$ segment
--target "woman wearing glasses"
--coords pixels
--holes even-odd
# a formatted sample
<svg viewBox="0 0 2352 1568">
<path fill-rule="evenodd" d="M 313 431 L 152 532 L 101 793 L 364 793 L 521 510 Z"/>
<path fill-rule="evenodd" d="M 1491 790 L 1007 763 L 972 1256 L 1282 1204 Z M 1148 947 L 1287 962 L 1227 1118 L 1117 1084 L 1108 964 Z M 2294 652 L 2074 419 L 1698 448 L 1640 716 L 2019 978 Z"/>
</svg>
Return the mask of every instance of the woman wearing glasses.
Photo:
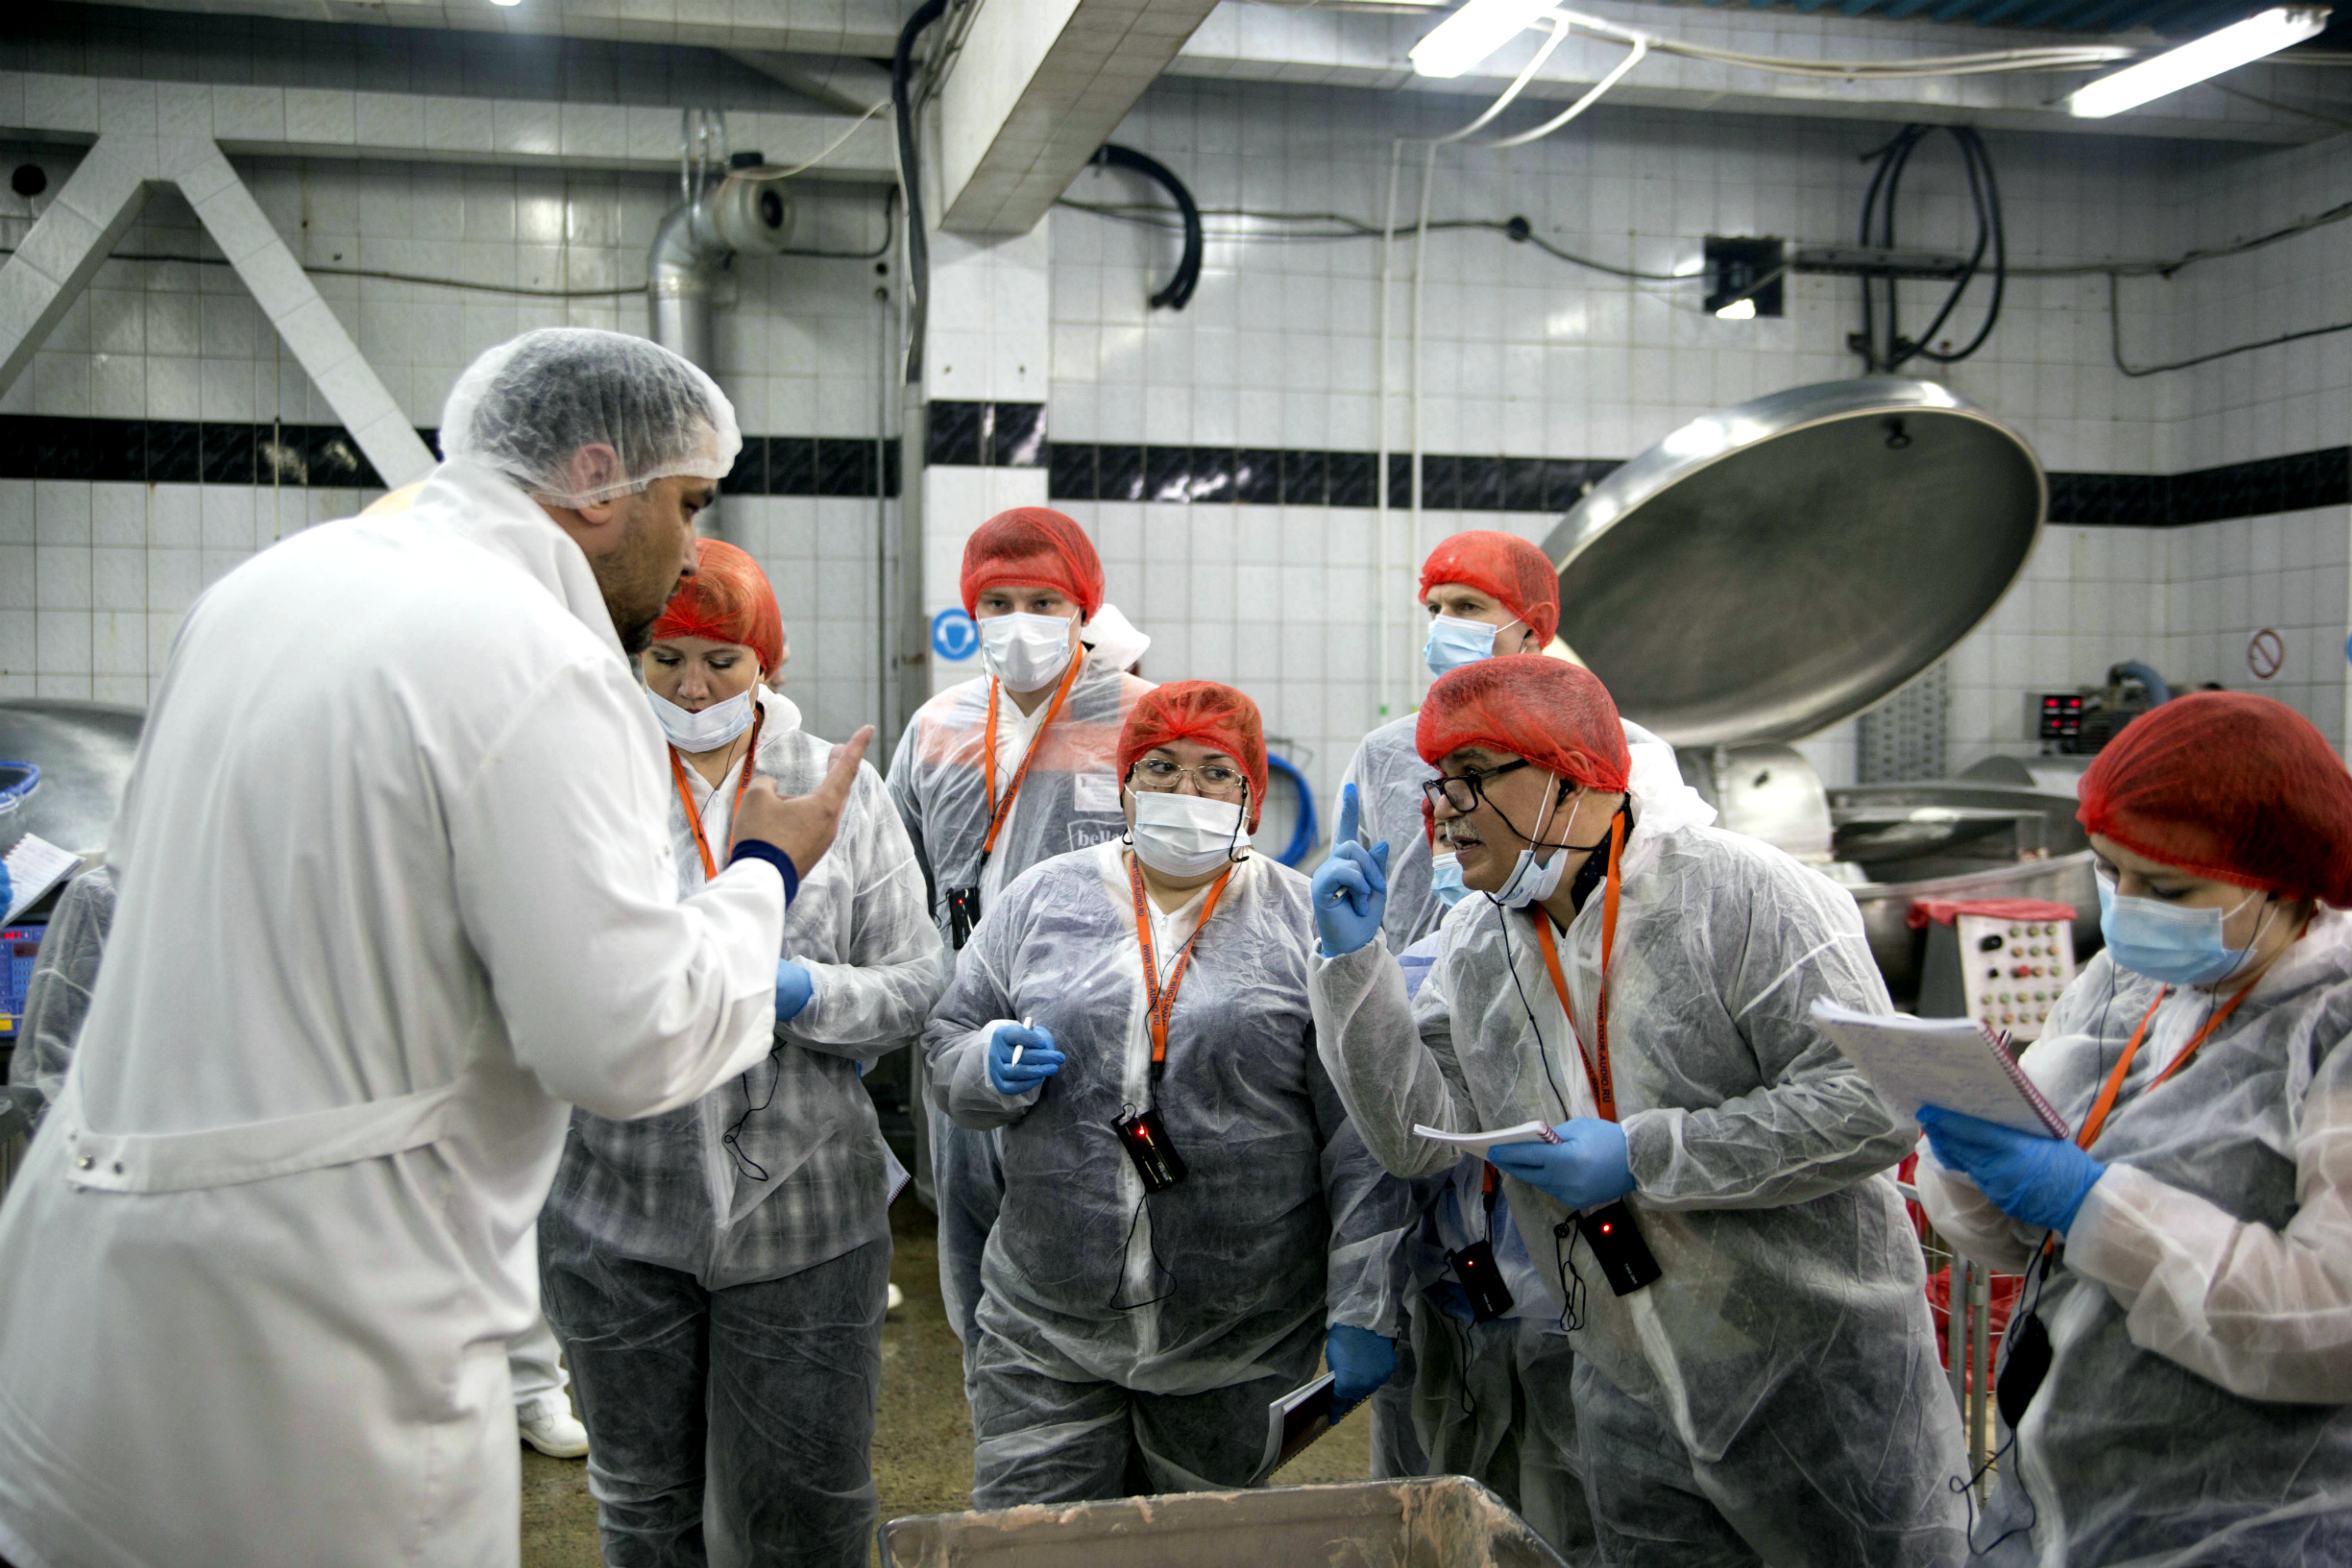
<svg viewBox="0 0 2352 1568">
<path fill-rule="evenodd" d="M 1188 681 L 1146 693 L 1122 730 L 1118 758 L 1129 841 L 1055 857 L 1024 873 L 984 912 L 926 1033 L 933 1094 L 960 1125 L 1003 1128 L 1004 1204 L 984 1255 L 974 1382 L 975 1507 L 1249 1485 L 1260 1466 L 1268 1402 L 1306 1382 L 1327 1350 L 1342 1402 L 1360 1400 L 1391 1375 L 1402 1282 L 1390 1269 L 1395 1233 L 1411 1219 L 1407 1192 L 1381 1172 L 1349 1125 L 1314 1050 L 1306 989 L 1313 931 L 1305 877 L 1249 852 L 1268 779 L 1259 714 L 1248 697 L 1228 686 Z"/>
<path fill-rule="evenodd" d="M 1919 1250 L 1887 1170 L 1916 1141 L 1810 1020 L 1817 998 L 1881 1012 L 1889 1006 L 1852 900 L 1831 883 L 1760 842 L 1722 831 L 1655 747 L 1628 747 L 1612 699 L 1591 673 L 1556 660 L 1509 657 L 1465 665 L 1435 682 L 1419 716 L 1419 751 L 1433 769 L 1432 820 L 1473 893 L 1446 915 L 1439 960 L 1412 1000 L 1381 937 L 1385 850 L 1342 842 L 1313 879 L 1321 956 L 1312 978 L 1318 1043 L 1361 1134 L 1391 1172 L 1410 1177 L 1449 1167 L 1459 1151 L 1414 1135 L 1416 1123 L 1462 1132 L 1541 1124 L 1547 1136 L 1494 1145 L 1512 1218 L 1575 1351 L 1572 1395 L 1588 1501 L 1603 1560 L 1624 1564 L 1949 1564 L 1961 1554 L 1961 1505 L 1945 1483 L 1965 1471 L 1958 1423 L 1937 1363 Z"/>
</svg>

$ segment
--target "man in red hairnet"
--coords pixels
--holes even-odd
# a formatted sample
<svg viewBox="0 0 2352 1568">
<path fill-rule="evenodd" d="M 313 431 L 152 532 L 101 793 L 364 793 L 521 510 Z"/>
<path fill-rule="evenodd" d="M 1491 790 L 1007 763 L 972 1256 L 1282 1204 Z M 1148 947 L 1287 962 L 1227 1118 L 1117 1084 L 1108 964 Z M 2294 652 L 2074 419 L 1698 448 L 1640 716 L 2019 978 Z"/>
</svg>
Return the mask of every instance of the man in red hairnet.
<svg viewBox="0 0 2352 1568">
<path fill-rule="evenodd" d="M 986 1251 L 974 1361 L 975 1505 L 983 1508 L 1251 1485 L 1261 1467 L 1268 1403 L 1305 1383 L 1326 1353 L 1342 1401 L 1358 1402 L 1390 1376 L 1401 1293 L 1391 1236 L 1409 1217 L 1409 1197 L 1353 1133 L 1314 1050 L 1306 988 L 1313 931 L 1305 877 L 1249 850 L 1267 784 L 1265 748 L 1256 706 L 1231 686 L 1187 681 L 1150 690 L 1138 701 L 1117 750 L 1131 848 L 1111 842 L 1040 864 L 1008 884 L 981 923 L 925 1034 L 937 1103 L 968 1128 L 1003 1129 L 1005 1198 Z"/>
<path fill-rule="evenodd" d="M 1041 860 L 1116 839 L 1124 831 L 1115 758 L 1120 726 L 1150 684 L 1123 672 L 1136 656 L 1131 632 L 1097 658 L 1087 638 L 1088 623 L 1105 606 L 1104 570 L 1091 542 L 1073 518 L 1045 507 L 1020 507 L 1000 514 L 976 528 L 965 547 L 961 584 L 964 606 L 978 622 L 983 674 L 933 696 L 911 719 L 888 768 L 889 788 L 924 869 L 937 922 L 951 953 L 961 948 L 998 891 Z M 943 1296 L 971 1370 L 982 1252 L 1003 1191 L 994 1134 L 959 1129 L 942 1113 L 932 1113 L 927 1129 Z"/>
<path fill-rule="evenodd" d="M 1387 849 L 1342 843 L 1314 878 L 1320 953 L 1312 981 L 1318 1047 L 1364 1139 L 1392 1173 L 1412 1177 L 1452 1166 L 1463 1148 L 1414 1132 L 1546 1127 L 1493 1145 L 1517 1240 L 1576 1354 L 1572 1396 L 1588 1503 L 1603 1560 L 1614 1563 L 1953 1563 L 1964 1553 L 1961 1504 L 1945 1483 L 1966 1473 L 1958 1424 L 1937 1364 L 1918 1249 L 1888 1171 L 1916 1139 L 1810 1021 L 1817 998 L 1882 1013 L 1890 1007 L 1851 897 L 1775 849 L 1717 829 L 1661 747 L 1628 747 L 1613 702 L 1591 673 L 1559 660 L 1491 659 L 1456 669 L 1432 686 L 1417 727 L 1438 837 L 1456 852 L 1471 894 L 1445 917 L 1438 961 L 1412 1000 L 1381 935 Z"/>
<path fill-rule="evenodd" d="M 2352 776 L 2310 721 L 2271 698 L 2218 692 L 2179 696 L 2128 725 L 2084 774 L 2080 818 L 2097 854 L 2105 947 L 2066 990 L 2020 1062 L 2075 1134 L 2066 1140 L 2031 1136 L 1948 1110 L 1922 1109 L 1932 1149 L 1918 1164 L 1920 1196 L 1939 1232 L 1983 1264 L 2027 1273 L 2028 1318 L 2011 1327 L 1999 1389 L 2004 1455 L 1999 1486 L 1976 1534 L 1987 1563 L 2224 1563 L 2273 1568 L 2352 1560 Z"/>
<path fill-rule="evenodd" d="M 1564 1338 L 1534 1316 L 1477 1320 L 1447 1259 L 1486 1234 L 1489 1216 L 1508 1214 L 1483 1161 L 1472 1159 L 1446 1178 L 1407 1249 L 1416 1284 L 1404 1372 L 1372 1404 L 1374 1475 L 1472 1474 L 1514 1503 L 1555 1548 L 1572 1556 L 1591 1542 L 1575 1460 L 1572 1427 L 1546 1427 L 1563 1402 L 1541 1391 L 1566 1390 L 1574 1363 Z M 1432 852 L 1422 787 L 1433 772 L 1415 747 L 1416 716 L 1408 713 L 1365 736 L 1342 777 L 1339 837 L 1391 845 L 1384 935 L 1412 980 L 1424 975 L 1436 955 L 1436 934 L 1444 912 L 1465 893 L 1454 854 Z M 1508 532 L 1475 529 L 1451 536 L 1430 552 L 1421 575 L 1420 601 L 1431 622 L 1423 655 L 1433 676 L 1487 657 L 1545 654 L 1559 622 L 1559 584 L 1550 562 L 1538 547 Z M 1657 743 L 1648 731 L 1625 724 L 1628 743 Z M 1549 1509 L 1555 1499 L 1568 1510 L 1556 1517 Z"/>
</svg>

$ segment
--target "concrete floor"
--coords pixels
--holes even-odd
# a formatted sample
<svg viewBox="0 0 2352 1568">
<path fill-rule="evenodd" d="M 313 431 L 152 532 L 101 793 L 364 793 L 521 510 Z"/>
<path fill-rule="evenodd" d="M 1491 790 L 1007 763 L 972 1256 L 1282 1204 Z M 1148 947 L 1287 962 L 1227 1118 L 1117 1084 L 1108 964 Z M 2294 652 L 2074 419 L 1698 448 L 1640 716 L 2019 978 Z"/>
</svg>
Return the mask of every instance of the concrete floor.
<svg viewBox="0 0 2352 1568">
<path fill-rule="evenodd" d="M 894 1253 L 891 1276 L 907 1296 L 905 1305 L 885 1326 L 874 1464 L 883 1519 L 969 1508 L 973 1439 L 962 1388 L 961 1352 L 947 1322 L 938 1286 L 934 1220 L 908 1195 L 893 1208 Z M 587 1493 L 584 1461 L 549 1459 L 526 1447 L 522 1454 L 521 1568 L 599 1568 L 594 1502 Z M 1369 1418 L 1360 1409 L 1280 1474 L 1286 1485 L 1362 1479 L 1369 1474 Z"/>
</svg>

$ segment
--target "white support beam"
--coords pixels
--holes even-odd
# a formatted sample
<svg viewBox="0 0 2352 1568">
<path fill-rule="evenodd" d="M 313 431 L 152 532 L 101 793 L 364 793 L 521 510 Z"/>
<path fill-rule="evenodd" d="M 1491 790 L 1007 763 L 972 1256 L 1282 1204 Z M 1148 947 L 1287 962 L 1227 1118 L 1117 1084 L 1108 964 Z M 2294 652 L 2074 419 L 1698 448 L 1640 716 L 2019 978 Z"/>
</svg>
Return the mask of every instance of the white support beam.
<svg viewBox="0 0 2352 1568">
<path fill-rule="evenodd" d="M 1024 234 L 1037 223 L 1214 7 L 1216 0 L 978 0 L 977 11 L 940 89 L 939 115 L 940 227 L 973 235 Z"/>
<path fill-rule="evenodd" d="M 155 172 L 151 160 L 137 156 L 143 149 L 127 140 L 100 142 L 82 162 L 0 270 L 0 392 L 10 386 L 31 364 L 37 351 L 142 209 Z"/>
<path fill-rule="evenodd" d="M 436 461 L 214 141 L 193 126 L 201 92 L 129 83 L 144 90 L 119 98 L 109 107 L 113 127 L 102 134 L 0 274 L 0 391 L 29 365 L 49 331 L 135 218 L 150 188 L 166 184 L 178 187 L 320 392 L 385 483 L 395 487 L 422 476 Z"/>
<path fill-rule="evenodd" d="M 680 114 L 677 109 L 219 84 L 184 84 L 0 71 L 0 134 L 83 142 L 115 128 L 152 120 L 159 93 L 171 101 L 179 123 L 234 156 L 326 157 L 676 172 L 680 151 Z M 790 166 L 814 158 L 846 131 L 847 141 L 802 178 L 885 183 L 897 179 L 891 127 L 881 116 L 854 128 L 848 116 L 740 112 L 728 116 L 732 146 L 761 151 L 772 162 Z"/>
</svg>

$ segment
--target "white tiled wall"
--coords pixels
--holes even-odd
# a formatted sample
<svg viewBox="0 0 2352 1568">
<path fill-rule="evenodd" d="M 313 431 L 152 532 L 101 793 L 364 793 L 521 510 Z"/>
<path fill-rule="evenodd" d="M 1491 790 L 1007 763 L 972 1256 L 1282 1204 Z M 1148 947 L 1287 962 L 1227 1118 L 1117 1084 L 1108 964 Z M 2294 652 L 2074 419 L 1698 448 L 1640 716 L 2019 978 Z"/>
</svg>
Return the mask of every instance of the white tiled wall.
<svg viewBox="0 0 2352 1568">
<path fill-rule="evenodd" d="M 935 396 L 1019 398 L 1033 382 L 995 350 L 1046 313 L 1051 434 L 1064 440 L 1372 449 L 1378 438 L 1379 244 L 1215 241 L 1188 311 L 1144 308 L 1176 261 L 1176 236 L 1064 207 L 1053 216 L 1045 287 L 945 289 L 934 306 L 982 359 L 937 354 Z M 1791 278 L 1784 319 L 1728 323 L 1702 313 L 1695 284 L 1623 280 L 1560 262 L 1491 232 L 1440 231 L 1428 242 L 1423 436 L 1430 452 L 1627 458 L 1694 414 L 1781 387 L 1851 375 L 1857 287 L 1851 279 Z M 1428 548 L 1460 527 L 1501 527 L 1542 540 L 1550 515 L 1393 514 L 1384 577 L 1370 510 L 1071 503 L 1102 544 L 1114 597 L 1155 640 L 1146 674 L 1234 679 L 1252 691 L 1325 798 L 1359 735 L 1381 718 L 1382 607 L 1391 700 L 1408 706 L 1421 679 L 1412 579 Z M 2023 741 L 2022 693 L 2086 682 L 2134 653 L 2179 676 L 2242 685 L 2245 636 L 2275 624 L 2291 660 L 2273 685 L 2342 739 L 2344 686 L 2344 510 L 2176 531 L 2054 528 L 2010 601 L 1955 654 L 1951 763 Z M 1601 109 L 1558 138 L 1518 152 L 1441 154 L 1434 216 L 1528 217 L 1550 244 L 1618 266 L 1690 272 L 1706 233 L 1851 236 L 1881 126 Z M 287 530 L 357 507 L 352 493 L 39 483 L 0 485 L 0 691 L 143 699 L 180 612 L 202 585 Z M 2017 276 L 1989 350 L 1949 372 L 1952 384 L 2020 426 L 2053 468 L 2160 473 L 2352 442 L 2352 334 L 2139 380 L 2112 369 L 2103 277 Z M 675 183 L 659 177 L 446 166 L 239 161 L 263 207 L 305 262 L 579 290 L 633 287 Z M 0 412 L 322 422 L 332 419 L 226 267 L 114 260 L 0 403 Z M 2018 267 L 2168 254 L 2274 226 L 2350 196 L 2340 141 L 2289 152 L 1993 134 Z M 1467 116 L 1458 100 L 1273 84 L 1166 79 L 1116 135 L 1175 167 L 1207 207 L 1381 216 L 1391 136 L 1447 128 Z M 738 260 L 734 302 L 718 312 L 719 374 L 752 434 L 871 435 L 898 391 L 881 369 L 886 321 L 872 260 Z M 725 527 L 770 569 L 793 639 L 790 680 L 819 731 L 845 732 L 877 710 L 873 502 L 730 497 Z M 528 326 L 564 320 L 643 330 L 641 295 L 543 301 L 323 276 L 319 287 L 413 420 L 430 426 L 457 371 L 478 350 Z M 2345 313 L 2345 229 L 2331 229 L 2181 275 L 2126 283 L 2126 349 L 2141 361 L 2206 351 Z M 1951 151 L 1931 141 L 1906 179 L 1902 239 L 1935 247 L 1964 241 Z M 852 252 L 884 237 L 877 192 L 804 188 L 798 245 Z M 1388 436 L 1407 444 L 1411 256 L 1397 247 Z M 121 252 L 206 255 L 185 204 L 159 195 Z M 1126 176 L 1084 174 L 1071 193 L 1083 201 L 1157 199 Z M 1808 744 L 1832 779 L 1852 776 L 1850 730 Z M 0 245 L 26 232 L 27 204 L 0 193 Z M 41 161 L 62 183 L 71 152 L 0 147 L 0 159 Z M 449 90 L 522 91 L 492 74 Z M 588 75 L 565 93 L 633 93 Z M 1419 192 L 1409 164 L 1401 212 L 1409 222 Z M 1907 290 L 1914 321 L 1941 290 Z M 959 536 L 978 516 L 925 519 Z"/>
<path fill-rule="evenodd" d="M 431 428 L 459 371 L 481 350 L 533 326 L 570 324 L 646 331 L 645 254 L 677 186 L 663 177 L 429 165 L 242 160 L 238 170 L 306 266 L 347 267 L 541 288 L 630 291 L 599 298 L 545 300 L 319 274 L 317 286 L 414 423 Z M 180 613 L 203 586 L 289 530 L 357 510 L 373 494 L 334 489 L 97 485 L 44 481 L 0 485 L 0 692 L 144 703 Z M 111 259 L 51 335 L 30 371 L 0 396 L 0 413 L 331 423 L 335 418 L 227 267 Z M 749 433 L 869 437 L 878 426 L 885 317 L 872 260 L 739 256 L 730 268 L 714 331 L 719 376 Z M 794 653 L 786 678 L 817 732 L 848 733 L 879 706 L 875 632 L 877 505 L 869 499 L 729 497 L 720 507 L 726 534 L 761 559 L 784 609 Z M 879 192 L 817 185 L 799 190 L 796 248 L 870 251 L 885 237 Z M 191 209 L 174 192 L 154 194 L 116 254 L 217 257 Z M 0 147 L 0 162 L 39 162 L 51 176 L 50 193 L 29 202 L 0 191 L 0 244 L 15 244 L 70 172 L 73 157 L 54 148 Z M 144 578 L 111 551 L 147 551 Z M 144 599 L 120 604 L 137 580 Z"/>
</svg>

